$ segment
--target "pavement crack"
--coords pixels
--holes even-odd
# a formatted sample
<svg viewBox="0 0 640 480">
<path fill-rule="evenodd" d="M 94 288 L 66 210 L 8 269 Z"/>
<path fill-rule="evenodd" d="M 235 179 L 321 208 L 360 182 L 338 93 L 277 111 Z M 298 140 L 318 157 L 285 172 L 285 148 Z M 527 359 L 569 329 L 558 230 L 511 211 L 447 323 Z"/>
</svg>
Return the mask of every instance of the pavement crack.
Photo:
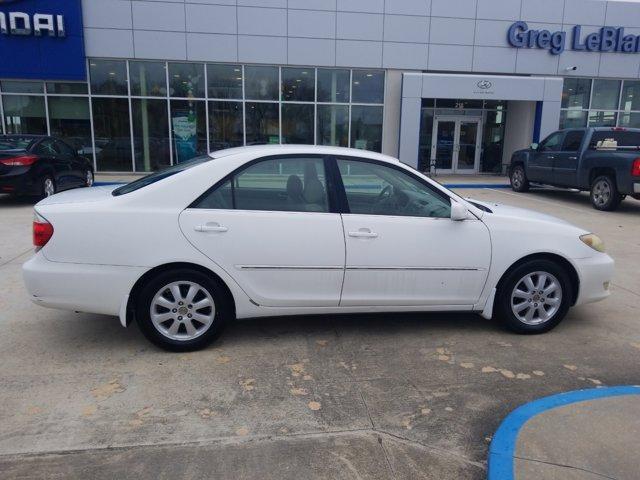
<svg viewBox="0 0 640 480">
<path fill-rule="evenodd" d="M 0 263 L 0 268 L 5 266 L 9 264 L 15 260 L 33 251 L 33 248 L 29 248 L 29 249 L 22 252 L 7 260 Z"/>
<path fill-rule="evenodd" d="M 513 459 L 516 459 L 530 462 L 544 464 L 559 467 L 571 469 L 587 473 L 607 479 L 612 480 L 617 480 L 617 478 L 609 476 L 605 474 L 580 467 L 559 463 L 530 458 L 522 457 L 514 455 Z"/>
</svg>

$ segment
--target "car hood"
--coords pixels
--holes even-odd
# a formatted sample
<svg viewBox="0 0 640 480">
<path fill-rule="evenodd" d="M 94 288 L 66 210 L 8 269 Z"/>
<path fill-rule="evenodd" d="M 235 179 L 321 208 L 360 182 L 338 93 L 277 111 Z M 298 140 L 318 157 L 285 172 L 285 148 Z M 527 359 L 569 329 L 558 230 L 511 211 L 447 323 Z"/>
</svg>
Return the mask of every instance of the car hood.
<svg viewBox="0 0 640 480">
<path fill-rule="evenodd" d="M 555 224 L 575 227 L 574 225 L 562 219 L 546 214 L 531 210 L 493 202 L 485 202 L 470 198 L 467 200 L 481 205 L 489 209 L 492 213 L 486 212 L 485 216 L 495 215 L 507 218 L 512 218 L 520 220 L 530 220 L 541 221 Z"/>
<path fill-rule="evenodd" d="M 36 207 L 41 206 L 59 204 L 88 203 L 100 201 L 111 197 L 111 192 L 120 185 L 109 185 L 107 186 L 100 186 L 76 189 L 65 191 L 44 199 L 37 203 Z"/>
</svg>

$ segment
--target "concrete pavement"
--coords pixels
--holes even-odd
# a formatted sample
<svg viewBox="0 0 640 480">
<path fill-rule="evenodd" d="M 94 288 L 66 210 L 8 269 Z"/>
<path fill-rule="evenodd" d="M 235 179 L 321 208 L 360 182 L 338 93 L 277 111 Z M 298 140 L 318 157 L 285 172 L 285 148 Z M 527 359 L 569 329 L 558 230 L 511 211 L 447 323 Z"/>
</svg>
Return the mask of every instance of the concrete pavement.
<svg viewBox="0 0 640 480">
<path fill-rule="evenodd" d="M 43 309 L 30 303 L 22 285 L 20 265 L 30 254 L 31 205 L 0 196 L 0 422 L 0 469 L 3 478 L 203 478 L 372 478 L 485 479 L 488 448 L 496 428 L 510 411 L 522 404 L 552 394 L 599 385 L 640 384 L 640 325 L 637 320 L 640 280 L 637 272 L 640 231 L 640 202 L 625 199 L 619 212 L 607 213 L 593 211 L 585 194 L 549 191 L 518 195 L 503 189 L 463 190 L 462 195 L 523 206 L 559 216 L 602 235 L 618 265 L 611 298 L 603 302 L 573 309 L 559 327 L 546 335 L 527 337 L 514 335 L 475 315 L 436 314 L 333 316 L 250 320 L 233 323 L 217 343 L 207 350 L 186 354 L 169 354 L 149 346 L 135 326 L 123 330 L 116 318 Z"/>
</svg>

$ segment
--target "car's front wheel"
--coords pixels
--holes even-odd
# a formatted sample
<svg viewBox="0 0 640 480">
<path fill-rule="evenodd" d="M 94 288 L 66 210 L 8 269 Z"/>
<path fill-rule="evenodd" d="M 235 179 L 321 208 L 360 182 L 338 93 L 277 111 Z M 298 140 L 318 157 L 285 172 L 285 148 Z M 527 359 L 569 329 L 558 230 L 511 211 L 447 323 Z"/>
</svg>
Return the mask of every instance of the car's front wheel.
<svg viewBox="0 0 640 480">
<path fill-rule="evenodd" d="M 144 335 L 154 344 L 164 349 L 172 351 L 190 351 L 200 349 L 210 344 L 221 331 L 230 314 L 227 298 L 220 286 L 206 274 L 195 270 L 181 269 L 161 273 L 148 282 L 142 289 L 138 297 L 136 307 L 136 319 Z"/>
<path fill-rule="evenodd" d="M 526 173 L 522 165 L 516 165 L 511 169 L 510 176 L 510 181 L 512 189 L 517 192 L 525 192 L 529 190 L 529 182 L 526 176 Z"/>
<path fill-rule="evenodd" d="M 565 269 L 553 262 L 545 259 L 528 261 L 507 273 L 505 278 L 501 282 L 497 294 L 495 307 L 497 316 L 504 326 L 517 333 L 526 334 L 534 334 L 547 332 L 559 324 L 566 314 L 572 302 L 570 284 L 570 279 Z"/>
</svg>

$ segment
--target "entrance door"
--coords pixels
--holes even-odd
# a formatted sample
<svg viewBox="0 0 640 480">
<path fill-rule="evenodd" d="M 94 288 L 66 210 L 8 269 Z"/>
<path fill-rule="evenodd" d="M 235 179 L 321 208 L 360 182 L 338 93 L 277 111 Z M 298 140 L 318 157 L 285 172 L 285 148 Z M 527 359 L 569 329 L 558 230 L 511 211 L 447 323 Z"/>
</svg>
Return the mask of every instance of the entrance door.
<svg viewBox="0 0 640 480">
<path fill-rule="evenodd" d="M 468 117 L 458 117 L 443 116 L 435 118 L 433 128 L 433 137 L 431 156 L 431 170 L 435 169 L 438 173 L 477 173 L 480 155 L 480 118 Z"/>
</svg>

